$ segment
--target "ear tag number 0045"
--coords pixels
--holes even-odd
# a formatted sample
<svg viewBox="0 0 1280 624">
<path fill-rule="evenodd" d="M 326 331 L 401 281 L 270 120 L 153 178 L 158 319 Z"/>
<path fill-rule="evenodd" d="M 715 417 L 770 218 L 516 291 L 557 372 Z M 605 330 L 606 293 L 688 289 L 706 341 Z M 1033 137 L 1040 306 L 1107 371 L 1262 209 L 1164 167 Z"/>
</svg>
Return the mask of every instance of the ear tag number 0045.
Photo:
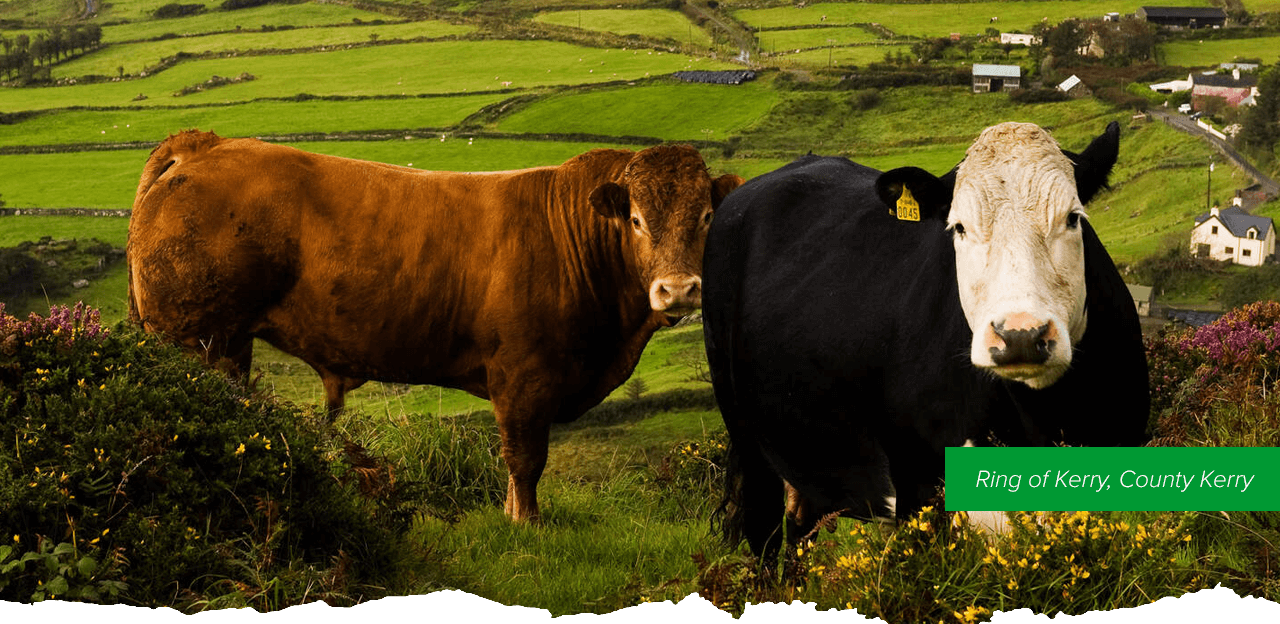
<svg viewBox="0 0 1280 624">
<path fill-rule="evenodd" d="M 919 205 L 912 195 L 908 187 L 903 185 L 902 193 L 896 204 L 896 215 L 899 220 L 914 221 L 920 221 L 920 216 Z"/>
</svg>

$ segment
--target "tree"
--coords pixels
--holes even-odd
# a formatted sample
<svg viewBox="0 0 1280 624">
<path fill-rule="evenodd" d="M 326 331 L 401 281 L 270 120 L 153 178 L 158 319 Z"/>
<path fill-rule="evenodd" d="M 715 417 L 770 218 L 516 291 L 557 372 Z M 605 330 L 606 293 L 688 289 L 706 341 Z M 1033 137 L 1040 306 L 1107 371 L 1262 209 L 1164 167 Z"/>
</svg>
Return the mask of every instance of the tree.
<svg viewBox="0 0 1280 624">
<path fill-rule="evenodd" d="M 1280 64 L 1272 66 L 1260 75 L 1258 86 L 1258 94 L 1255 99 L 1256 103 L 1246 114 L 1238 139 L 1242 146 L 1268 161 L 1274 159 L 1276 146 L 1280 141 Z"/>
</svg>

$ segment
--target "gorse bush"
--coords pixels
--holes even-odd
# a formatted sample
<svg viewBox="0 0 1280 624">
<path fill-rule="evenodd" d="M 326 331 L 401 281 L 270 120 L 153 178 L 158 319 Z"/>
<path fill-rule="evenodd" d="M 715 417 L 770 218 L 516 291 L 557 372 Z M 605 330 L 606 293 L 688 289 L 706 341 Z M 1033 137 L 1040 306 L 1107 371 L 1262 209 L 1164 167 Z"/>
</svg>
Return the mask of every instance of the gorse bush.
<svg viewBox="0 0 1280 624">
<path fill-rule="evenodd" d="M 313 415 L 252 393 L 174 347 L 123 324 L 108 331 L 84 306 L 55 307 L 47 318 L 34 315 L 24 321 L 5 315 L 0 306 L 0 472 L 0 599 L 18 601 L 64 598 L 195 609 L 210 606 L 253 606 L 261 610 L 279 608 L 306 598 L 349 604 L 387 591 L 374 587 L 396 570 L 402 519 L 386 505 L 358 494 L 359 478 L 338 447 L 321 432 Z"/>
</svg>

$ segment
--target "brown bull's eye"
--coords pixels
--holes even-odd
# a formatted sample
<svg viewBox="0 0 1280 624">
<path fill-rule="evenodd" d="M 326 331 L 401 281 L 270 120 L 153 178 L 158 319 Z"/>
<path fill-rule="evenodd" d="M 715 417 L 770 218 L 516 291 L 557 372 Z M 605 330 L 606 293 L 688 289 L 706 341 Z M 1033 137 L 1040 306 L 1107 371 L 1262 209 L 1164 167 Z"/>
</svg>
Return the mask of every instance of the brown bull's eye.
<svg viewBox="0 0 1280 624">
<path fill-rule="evenodd" d="M 641 227 L 641 222 L 639 218 L 637 217 L 632 217 L 631 221 L 634 227 L 638 229 Z"/>
</svg>

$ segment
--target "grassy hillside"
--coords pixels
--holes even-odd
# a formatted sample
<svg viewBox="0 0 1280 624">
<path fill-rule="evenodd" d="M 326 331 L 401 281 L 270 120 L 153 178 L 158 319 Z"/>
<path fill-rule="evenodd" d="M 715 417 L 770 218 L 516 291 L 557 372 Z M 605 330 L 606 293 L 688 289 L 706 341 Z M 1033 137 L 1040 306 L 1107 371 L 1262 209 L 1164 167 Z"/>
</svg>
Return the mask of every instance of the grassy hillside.
<svg viewBox="0 0 1280 624">
<path fill-rule="evenodd" d="M 608 32 L 620 35 L 640 35 L 703 47 L 711 45 L 713 39 L 701 28 L 693 25 L 686 16 L 675 10 L 644 10 L 598 9 L 591 10 L 557 11 L 540 13 L 534 17 L 534 21 L 578 28 Z"/>
</svg>

